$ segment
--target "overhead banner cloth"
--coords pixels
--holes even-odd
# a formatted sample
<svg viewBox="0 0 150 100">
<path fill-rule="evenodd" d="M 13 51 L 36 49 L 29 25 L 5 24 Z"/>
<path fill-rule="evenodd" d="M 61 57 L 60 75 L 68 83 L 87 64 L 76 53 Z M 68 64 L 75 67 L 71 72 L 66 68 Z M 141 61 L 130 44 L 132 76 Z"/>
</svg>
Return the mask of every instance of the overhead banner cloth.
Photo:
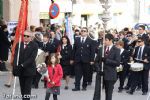
<svg viewBox="0 0 150 100">
<path fill-rule="evenodd" d="M 65 25 L 66 33 L 65 35 L 68 36 L 69 39 L 71 44 L 74 44 L 74 33 L 72 29 L 72 25 L 71 21 L 68 17 L 67 15 L 65 19 L 66 21 Z"/>
<path fill-rule="evenodd" d="M 18 23 L 15 35 L 15 39 L 13 44 L 12 49 L 11 64 L 13 62 L 15 49 L 16 45 L 19 41 L 19 38 L 22 37 L 23 37 L 24 32 L 27 27 L 27 23 L 28 13 L 28 0 L 21 0 L 21 6 L 20 10 Z"/>
</svg>

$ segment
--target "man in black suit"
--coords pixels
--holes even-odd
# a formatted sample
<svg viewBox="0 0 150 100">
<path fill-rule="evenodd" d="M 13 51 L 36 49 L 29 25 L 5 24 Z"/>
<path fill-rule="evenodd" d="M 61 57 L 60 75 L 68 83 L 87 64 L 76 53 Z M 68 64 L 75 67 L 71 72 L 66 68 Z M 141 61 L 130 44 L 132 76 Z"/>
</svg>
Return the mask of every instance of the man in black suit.
<svg viewBox="0 0 150 100">
<path fill-rule="evenodd" d="M 60 42 L 57 38 L 56 40 L 56 35 L 54 31 L 50 31 L 50 39 L 47 45 L 46 50 L 49 54 L 54 53 L 56 53 L 59 45 L 60 43 Z"/>
<path fill-rule="evenodd" d="M 114 85 L 117 79 L 117 72 L 116 67 L 120 65 L 120 61 L 121 59 L 120 54 L 120 50 L 116 47 L 113 45 L 113 40 L 114 38 L 112 34 L 106 34 L 105 37 L 105 43 L 104 58 L 102 58 L 102 48 L 99 49 L 96 59 L 96 63 L 97 63 L 101 64 L 99 65 L 100 69 L 99 67 L 100 70 L 102 66 L 101 67 L 102 60 L 104 64 L 102 72 L 99 73 L 102 73 L 104 76 L 104 82 L 105 88 L 106 100 L 112 100 L 112 95 L 114 87 Z M 100 71 L 99 69 L 98 71 Z"/>
<path fill-rule="evenodd" d="M 138 29 L 139 31 L 138 37 L 142 37 L 144 39 L 145 45 L 149 45 L 149 43 L 147 42 L 149 42 L 148 39 L 149 41 L 149 37 L 145 30 L 145 26 L 144 25 L 140 25 Z"/>
<path fill-rule="evenodd" d="M 142 77 L 141 82 L 142 80 L 142 93 L 143 91 L 142 95 L 146 95 L 148 91 L 148 80 L 150 64 L 150 49 L 146 44 L 145 46 L 144 40 L 145 38 L 140 37 L 139 36 L 137 41 L 139 44 L 139 46 L 135 48 L 135 52 L 133 57 L 134 61 L 134 62 L 141 63 L 142 63 L 144 68 L 143 69 L 142 71 L 133 71 L 132 74 L 134 77 L 132 80 L 131 86 L 131 90 L 127 91 L 127 93 L 132 94 L 133 94 L 134 90 L 135 92 L 136 86 L 137 86 L 139 82 L 139 78 Z"/>
<path fill-rule="evenodd" d="M 75 64 L 75 88 L 71 90 L 74 91 L 79 91 L 80 89 L 80 81 L 83 75 L 83 79 L 82 90 L 85 91 L 86 91 L 87 83 L 89 76 L 90 78 L 89 74 L 91 74 L 88 72 L 92 71 L 90 69 L 91 66 L 89 65 L 93 65 L 94 61 L 95 51 L 95 46 L 92 44 L 94 44 L 93 40 L 88 37 L 88 30 L 86 27 L 82 28 L 81 33 L 81 37 L 76 37 L 75 39 L 75 43 L 73 49 L 73 54 L 72 59 Z"/>
<path fill-rule="evenodd" d="M 24 100 L 30 100 L 30 96 L 29 98 L 26 98 L 27 95 L 31 95 L 31 87 L 34 75 L 36 74 L 36 68 L 35 59 L 37 55 L 38 47 L 38 45 L 34 42 L 32 40 L 32 33 L 31 33 L 27 31 L 25 31 L 24 34 L 24 42 L 21 42 L 19 55 L 19 59 L 18 68 L 19 66 L 21 70 L 21 74 L 19 75 L 19 79 L 20 83 L 21 93 L 24 98 L 21 99 Z M 19 44 L 17 44 L 15 51 L 14 59 L 13 64 L 14 67 L 17 66 L 17 60 L 18 50 L 19 52 L 18 48 Z"/>
</svg>

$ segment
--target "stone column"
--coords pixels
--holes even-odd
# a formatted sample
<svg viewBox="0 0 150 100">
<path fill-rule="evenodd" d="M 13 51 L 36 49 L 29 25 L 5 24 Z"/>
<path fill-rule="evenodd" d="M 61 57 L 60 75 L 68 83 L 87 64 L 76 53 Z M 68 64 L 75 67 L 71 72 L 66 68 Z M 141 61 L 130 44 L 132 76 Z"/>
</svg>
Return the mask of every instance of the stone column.
<svg viewBox="0 0 150 100">
<path fill-rule="evenodd" d="M 8 22 L 11 21 L 17 21 L 19 16 L 20 7 L 21 3 L 21 0 L 3 0 L 3 16 L 4 20 Z"/>
</svg>

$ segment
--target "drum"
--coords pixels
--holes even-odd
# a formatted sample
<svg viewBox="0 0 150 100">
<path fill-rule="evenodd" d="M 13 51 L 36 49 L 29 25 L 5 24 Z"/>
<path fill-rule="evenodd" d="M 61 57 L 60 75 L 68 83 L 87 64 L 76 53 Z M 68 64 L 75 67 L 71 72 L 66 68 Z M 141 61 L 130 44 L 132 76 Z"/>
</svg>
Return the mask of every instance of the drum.
<svg viewBox="0 0 150 100">
<path fill-rule="evenodd" d="M 141 63 L 131 63 L 131 65 L 130 69 L 133 71 L 142 71 L 143 69 L 143 64 Z"/>
<path fill-rule="evenodd" d="M 117 72 L 119 72 L 123 71 L 123 65 L 122 67 L 121 63 L 119 67 L 116 67 Z"/>
</svg>

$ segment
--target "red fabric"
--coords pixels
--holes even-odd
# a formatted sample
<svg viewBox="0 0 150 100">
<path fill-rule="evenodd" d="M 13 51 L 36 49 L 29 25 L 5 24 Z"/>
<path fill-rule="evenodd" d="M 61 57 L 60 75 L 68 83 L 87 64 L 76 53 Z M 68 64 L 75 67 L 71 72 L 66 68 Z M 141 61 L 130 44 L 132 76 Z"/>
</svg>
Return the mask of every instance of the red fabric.
<svg viewBox="0 0 150 100">
<path fill-rule="evenodd" d="M 57 53 L 60 53 L 61 51 L 61 45 L 59 45 L 57 49 Z"/>
<path fill-rule="evenodd" d="M 53 67 L 49 65 L 48 68 L 49 80 L 50 78 L 51 82 L 54 82 L 56 84 L 54 86 L 60 86 L 61 84 L 61 80 L 63 76 L 63 72 L 62 68 L 60 64 L 57 64 L 54 68 L 54 76 L 53 73 Z M 47 82 L 47 86 L 48 88 L 53 87 L 53 85 L 49 82 Z"/>
<path fill-rule="evenodd" d="M 20 36 L 24 37 L 23 36 L 24 32 L 25 31 L 27 27 L 27 23 L 28 9 L 28 0 L 22 0 L 21 2 L 21 6 L 20 11 L 18 23 L 15 35 L 15 38 L 12 48 L 11 63 L 13 62 L 15 49 L 16 45 L 19 41 Z M 23 41 L 23 38 L 22 39 Z"/>
</svg>

